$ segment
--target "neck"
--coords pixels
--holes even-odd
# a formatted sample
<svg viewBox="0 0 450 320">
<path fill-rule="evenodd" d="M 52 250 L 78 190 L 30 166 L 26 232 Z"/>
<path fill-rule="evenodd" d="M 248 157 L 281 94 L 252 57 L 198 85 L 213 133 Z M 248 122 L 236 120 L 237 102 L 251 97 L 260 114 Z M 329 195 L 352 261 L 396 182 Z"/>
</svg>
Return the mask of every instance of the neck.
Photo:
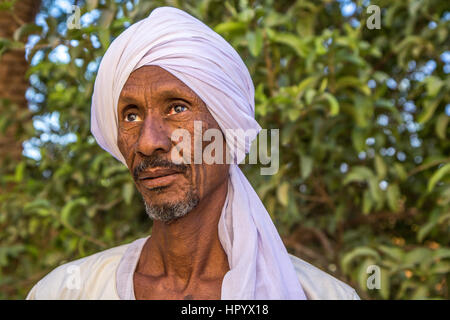
<svg viewBox="0 0 450 320">
<path fill-rule="evenodd" d="M 197 207 L 186 215 L 168 224 L 160 221 L 154 221 L 151 237 L 144 246 L 138 266 L 138 271 L 142 274 L 153 277 L 169 277 L 175 279 L 181 288 L 187 287 L 192 280 L 203 280 L 207 281 L 221 279 L 229 269 L 227 257 L 221 245 L 218 234 L 218 224 L 226 197 L 228 188 L 228 182 L 222 184 L 201 200 Z"/>
</svg>

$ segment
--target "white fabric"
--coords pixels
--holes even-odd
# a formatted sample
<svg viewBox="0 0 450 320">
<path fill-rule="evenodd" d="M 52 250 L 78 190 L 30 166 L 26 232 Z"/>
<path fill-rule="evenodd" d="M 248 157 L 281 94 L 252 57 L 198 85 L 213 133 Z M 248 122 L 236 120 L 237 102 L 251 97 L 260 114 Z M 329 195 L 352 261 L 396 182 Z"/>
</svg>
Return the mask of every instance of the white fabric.
<svg viewBox="0 0 450 320">
<path fill-rule="evenodd" d="M 125 252 L 118 265 L 116 273 L 116 288 L 118 296 L 122 300 L 135 300 L 134 288 L 133 281 L 134 275 L 140 256 L 142 249 L 146 242 L 149 237 L 145 237 L 136 240 L 130 244 Z"/>
<path fill-rule="evenodd" d="M 189 86 L 205 103 L 224 133 L 226 129 L 254 129 L 257 134 L 261 128 L 254 118 L 254 87 L 248 70 L 236 51 L 220 36 L 200 21 L 179 9 L 162 7 L 154 10 L 149 17 L 132 25 L 114 40 L 102 59 L 95 83 L 91 113 L 91 130 L 99 145 L 125 164 L 125 160 L 118 149 L 117 140 L 118 123 L 117 106 L 120 93 L 131 72 L 144 65 L 157 65 L 168 71 Z M 230 269 L 223 278 L 221 295 L 222 299 L 307 299 L 298 280 L 292 263 L 275 227 L 261 201 L 244 175 L 236 164 L 231 164 L 228 193 L 218 226 L 219 238 L 228 258 Z M 249 151 L 250 143 L 256 137 L 251 137 L 250 141 L 238 140 L 238 148 Z M 233 142 L 227 139 L 227 143 L 233 151 Z M 238 156 L 237 163 L 242 160 Z"/>
</svg>

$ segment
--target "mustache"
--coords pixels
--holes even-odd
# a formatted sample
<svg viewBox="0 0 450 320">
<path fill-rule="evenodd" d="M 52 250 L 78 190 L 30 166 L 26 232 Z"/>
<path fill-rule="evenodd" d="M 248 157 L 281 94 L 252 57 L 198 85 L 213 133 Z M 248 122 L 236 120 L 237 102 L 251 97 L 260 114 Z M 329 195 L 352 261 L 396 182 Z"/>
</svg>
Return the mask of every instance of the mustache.
<svg viewBox="0 0 450 320">
<path fill-rule="evenodd" d="M 133 177 L 137 181 L 140 174 L 147 169 L 152 168 L 161 168 L 172 169 L 183 173 L 187 171 L 188 167 L 186 164 L 176 164 L 172 162 L 160 157 L 156 155 L 152 155 L 154 156 L 149 156 L 144 158 L 133 170 Z"/>
</svg>

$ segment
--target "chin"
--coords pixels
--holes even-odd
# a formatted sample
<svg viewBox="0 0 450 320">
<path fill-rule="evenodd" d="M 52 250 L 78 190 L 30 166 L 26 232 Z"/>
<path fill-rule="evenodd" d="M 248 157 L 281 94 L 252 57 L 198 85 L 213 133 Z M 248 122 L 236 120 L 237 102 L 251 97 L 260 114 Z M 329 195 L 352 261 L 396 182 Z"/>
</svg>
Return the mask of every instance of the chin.
<svg viewBox="0 0 450 320">
<path fill-rule="evenodd" d="M 189 198 L 198 198 L 197 192 L 195 192 L 193 188 L 186 185 L 180 187 L 177 183 L 166 186 L 161 186 L 155 187 L 150 189 L 142 186 L 138 189 L 145 202 L 149 205 L 159 206 L 163 206 L 181 202 L 189 200 Z"/>
<path fill-rule="evenodd" d="M 185 191 L 175 190 L 170 190 L 173 188 L 167 187 L 158 187 L 150 189 L 145 188 L 140 192 L 145 201 L 148 205 L 152 205 L 159 206 L 168 205 L 172 203 L 176 203 L 182 201 L 186 198 L 187 193 Z"/>
<path fill-rule="evenodd" d="M 172 199 L 164 201 L 165 200 L 158 201 L 157 197 L 153 197 L 151 201 L 144 200 L 146 211 L 149 217 L 154 220 L 158 220 L 167 223 L 171 222 L 186 215 L 199 204 L 199 197 L 195 194 L 189 191 L 185 196 L 179 199 L 170 198 Z"/>
</svg>

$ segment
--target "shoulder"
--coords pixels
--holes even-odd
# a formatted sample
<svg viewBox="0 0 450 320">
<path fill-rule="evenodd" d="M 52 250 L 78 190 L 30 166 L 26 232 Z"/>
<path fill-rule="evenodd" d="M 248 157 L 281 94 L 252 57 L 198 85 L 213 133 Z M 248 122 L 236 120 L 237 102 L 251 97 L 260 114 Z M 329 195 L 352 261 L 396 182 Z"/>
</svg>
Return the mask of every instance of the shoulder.
<svg viewBox="0 0 450 320">
<path fill-rule="evenodd" d="M 316 267 L 293 255 L 289 254 L 300 282 L 308 299 L 313 300 L 358 300 L 360 299 L 355 290 L 348 285 Z"/>
<path fill-rule="evenodd" d="M 118 265 L 129 244 L 119 246 L 114 247 L 74 261 L 61 265 L 54 269 L 38 282 L 34 286 L 27 295 L 26 300 L 41 299 L 46 299 L 50 300 L 57 299 L 116 299 L 115 282 L 115 272 Z"/>
</svg>

